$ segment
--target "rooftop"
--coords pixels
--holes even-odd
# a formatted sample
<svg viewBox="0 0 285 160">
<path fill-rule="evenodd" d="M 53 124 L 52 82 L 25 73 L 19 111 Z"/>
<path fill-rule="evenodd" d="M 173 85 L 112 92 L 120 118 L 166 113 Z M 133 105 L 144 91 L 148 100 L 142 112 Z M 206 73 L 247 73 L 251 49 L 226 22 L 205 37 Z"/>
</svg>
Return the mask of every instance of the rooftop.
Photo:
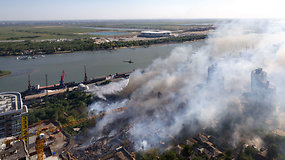
<svg viewBox="0 0 285 160">
<path fill-rule="evenodd" d="M 1 115 L 6 112 L 19 110 L 22 109 L 22 103 L 21 96 L 19 92 L 3 92 L 5 93 L 0 93 L 0 115 Z"/>
<path fill-rule="evenodd" d="M 143 31 L 140 33 L 146 33 L 150 34 L 148 33 L 155 34 L 160 34 L 169 33 L 170 35 L 171 31 L 159 31 L 155 30 L 157 31 Z"/>
</svg>

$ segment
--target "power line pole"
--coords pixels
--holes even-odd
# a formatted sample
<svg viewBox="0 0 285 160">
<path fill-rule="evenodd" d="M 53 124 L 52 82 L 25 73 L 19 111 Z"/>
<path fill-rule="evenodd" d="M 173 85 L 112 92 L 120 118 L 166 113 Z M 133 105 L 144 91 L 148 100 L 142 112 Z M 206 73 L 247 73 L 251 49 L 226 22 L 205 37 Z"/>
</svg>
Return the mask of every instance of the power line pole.
<svg viewBox="0 0 285 160">
<path fill-rule="evenodd" d="M 31 88 L 30 75 L 30 74 L 29 72 L 28 77 L 28 89 L 30 92 Z"/>
<path fill-rule="evenodd" d="M 48 81 L 47 74 L 45 74 L 46 84 L 46 88 L 48 86 Z M 46 89 L 46 97 L 48 97 L 48 90 Z"/>
<path fill-rule="evenodd" d="M 84 66 L 84 70 L 85 74 L 84 81 L 86 83 L 88 79 L 87 77 L 86 66 L 85 64 Z"/>
</svg>

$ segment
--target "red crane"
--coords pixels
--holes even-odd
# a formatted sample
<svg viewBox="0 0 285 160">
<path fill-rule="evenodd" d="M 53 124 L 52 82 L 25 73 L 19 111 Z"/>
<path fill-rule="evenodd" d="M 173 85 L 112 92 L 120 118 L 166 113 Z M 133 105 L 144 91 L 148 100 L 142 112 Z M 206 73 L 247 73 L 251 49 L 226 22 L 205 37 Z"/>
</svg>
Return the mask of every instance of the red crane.
<svg viewBox="0 0 285 160">
<path fill-rule="evenodd" d="M 65 71 L 63 69 L 62 72 L 60 83 L 60 86 L 64 86 L 64 82 L 63 79 L 65 75 Z"/>
</svg>

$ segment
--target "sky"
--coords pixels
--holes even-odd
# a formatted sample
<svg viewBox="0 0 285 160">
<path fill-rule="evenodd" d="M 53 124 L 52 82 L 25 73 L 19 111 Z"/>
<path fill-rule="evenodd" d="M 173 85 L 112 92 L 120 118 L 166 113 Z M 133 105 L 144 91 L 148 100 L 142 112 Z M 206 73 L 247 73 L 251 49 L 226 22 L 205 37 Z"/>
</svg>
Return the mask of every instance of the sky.
<svg viewBox="0 0 285 160">
<path fill-rule="evenodd" d="M 285 0 L 0 0 L 0 20 L 81 20 L 104 19 L 180 19 L 203 18 L 270 18 L 285 19 Z"/>
</svg>

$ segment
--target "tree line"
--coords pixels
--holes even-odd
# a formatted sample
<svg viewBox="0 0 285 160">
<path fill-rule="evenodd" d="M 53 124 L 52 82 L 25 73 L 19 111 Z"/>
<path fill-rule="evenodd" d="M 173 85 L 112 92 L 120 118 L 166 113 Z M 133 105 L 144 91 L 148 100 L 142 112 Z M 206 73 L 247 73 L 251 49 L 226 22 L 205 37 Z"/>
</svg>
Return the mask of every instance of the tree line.
<svg viewBox="0 0 285 160">
<path fill-rule="evenodd" d="M 117 41 L 107 42 L 99 44 L 93 43 L 96 42 L 92 39 L 76 39 L 69 41 L 58 42 L 54 41 L 35 42 L 35 41 L 12 42 L 0 42 L 0 56 L 19 55 L 28 55 L 47 54 L 51 54 L 64 52 L 69 51 L 67 52 L 82 51 L 88 51 L 105 50 L 118 48 L 123 47 L 146 46 L 157 44 L 170 43 L 175 43 L 188 41 L 201 40 L 206 38 L 207 36 L 205 33 L 200 35 L 192 35 L 177 37 L 172 37 L 157 39 L 146 40 L 128 41 Z"/>
</svg>

